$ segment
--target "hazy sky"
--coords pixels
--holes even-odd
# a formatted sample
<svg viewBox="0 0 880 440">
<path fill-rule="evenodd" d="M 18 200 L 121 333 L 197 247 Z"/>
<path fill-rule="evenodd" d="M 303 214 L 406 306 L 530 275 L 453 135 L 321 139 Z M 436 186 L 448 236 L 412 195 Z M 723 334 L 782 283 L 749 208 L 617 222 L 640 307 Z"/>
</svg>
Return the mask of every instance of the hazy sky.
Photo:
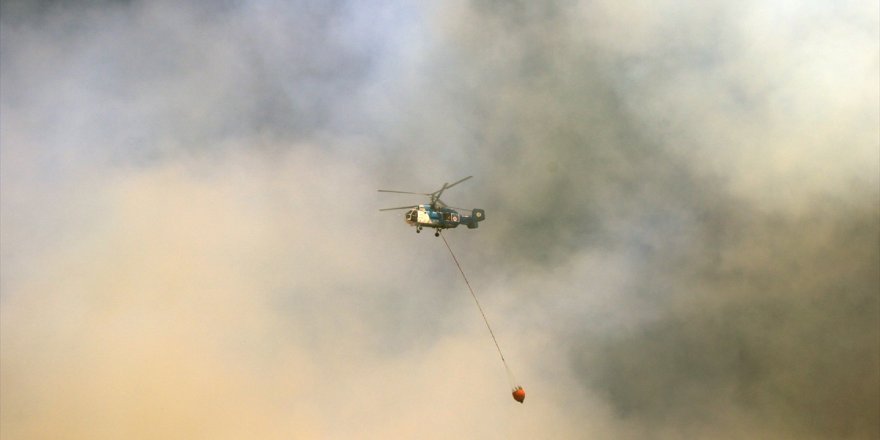
<svg viewBox="0 0 880 440">
<path fill-rule="evenodd" d="M 877 438 L 880 434 L 880 7 L 875 1 L 620 2 L 616 1 L 466 2 L 227 1 L 185 5 L 163 1 L 2 2 L 0 19 L 0 437 L 16 438 L 730 438 Z M 379 208 L 423 201 L 419 197 L 375 192 L 381 188 L 428 192 L 468 175 L 476 176 L 443 195 L 451 205 L 484 208 L 488 217 L 477 230 L 457 229 L 446 233 L 485 308 L 512 370 L 529 395 L 522 406 L 511 399 L 508 380 L 485 326 L 441 241 L 404 225 L 401 212 L 377 212 Z"/>
</svg>

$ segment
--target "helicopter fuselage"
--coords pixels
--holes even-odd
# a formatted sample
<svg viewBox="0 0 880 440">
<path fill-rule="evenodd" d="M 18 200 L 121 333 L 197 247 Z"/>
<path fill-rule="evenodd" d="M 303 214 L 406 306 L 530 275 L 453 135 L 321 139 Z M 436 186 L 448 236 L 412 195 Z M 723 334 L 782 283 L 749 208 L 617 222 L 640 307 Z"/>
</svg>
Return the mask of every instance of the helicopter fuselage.
<svg viewBox="0 0 880 440">
<path fill-rule="evenodd" d="M 426 227 L 437 229 L 448 229 L 455 228 L 462 223 L 471 229 L 478 228 L 478 222 L 482 221 L 485 217 L 484 211 L 480 209 L 474 209 L 470 215 L 462 215 L 457 211 L 453 209 L 444 207 L 436 209 L 432 208 L 430 204 L 425 204 L 414 207 L 404 214 L 404 219 L 406 223 L 417 228 L 417 232 Z"/>
<path fill-rule="evenodd" d="M 457 211 L 447 208 L 443 208 L 435 210 L 429 205 L 420 205 L 405 213 L 404 218 L 407 224 L 418 227 L 442 228 L 456 228 L 461 222 L 461 217 Z"/>
</svg>

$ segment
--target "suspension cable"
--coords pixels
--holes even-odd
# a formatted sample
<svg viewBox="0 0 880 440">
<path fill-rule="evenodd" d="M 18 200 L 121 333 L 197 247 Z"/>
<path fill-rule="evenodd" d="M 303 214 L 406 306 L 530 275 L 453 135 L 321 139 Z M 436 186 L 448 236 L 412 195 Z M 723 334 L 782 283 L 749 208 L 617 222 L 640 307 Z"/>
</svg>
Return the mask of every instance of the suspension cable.
<svg viewBox="0 0 880 440">
<path fill-rule="evenodd" d="M 516 381 L 504 357 L 495 335 L 483 310 L 459 262 L 444 236 L 441 232 L 440 235 L 443 240 L 462 276 L 478 308 L 495 345 L 506 371 L 512 387 L 515 387 Z M 440 231 L 438 228 L 438 234 Z"/>
</svg>

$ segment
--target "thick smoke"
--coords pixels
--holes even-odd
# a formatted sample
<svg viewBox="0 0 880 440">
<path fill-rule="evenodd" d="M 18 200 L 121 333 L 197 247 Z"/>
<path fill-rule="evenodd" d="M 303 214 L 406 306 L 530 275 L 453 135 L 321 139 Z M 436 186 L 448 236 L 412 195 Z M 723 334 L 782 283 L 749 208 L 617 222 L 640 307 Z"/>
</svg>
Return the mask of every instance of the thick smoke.
<svg viewBox="0 0 880 440">
<path fill-rule="evenodd" d="M 877 4 L 764 2 L 622 5 L 617 2 L 446 2 L 431 4 L 254 1 L 184 7 L 170 2 L 3 3 L 0 15 L 0 183 L 2 231 L 0 418 L 3 438 L 64 437 L 455 438 L 876 438 L 880 433 L 880 65 Z M 374 192 L 377 187 L 427 192 L 468 174 L 476 177 L 443 195 L 454 206 L 486 208 L 488 220 L 478 230 L 452 230 L 447 235 L 481 297 L 511 366 L 529 393 L 524 407 L 514 406 L 490 339 L 442 244 L 375 209 L 419 200 Z"/>
</svg>

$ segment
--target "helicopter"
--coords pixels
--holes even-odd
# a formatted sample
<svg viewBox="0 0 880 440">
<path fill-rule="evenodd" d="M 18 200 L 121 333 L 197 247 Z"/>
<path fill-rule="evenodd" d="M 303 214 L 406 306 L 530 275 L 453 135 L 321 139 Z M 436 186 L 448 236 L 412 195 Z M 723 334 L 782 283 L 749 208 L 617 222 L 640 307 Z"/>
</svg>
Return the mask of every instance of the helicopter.
<svg viewBox="0 0 880 440">
<path fill-rule="evenodd" d="M 386 211 L 408 209 L 403 218 L 406 223 L 416 228 L 416 232 L 420 233 L 424 227 L 435 228 L 435 238 L 440 235 L 440 230 L 455 228 L 461 224 L 465 225 L 470 229 L 476 229 L 481 221 L 485 220 L 485 211 L 479 208 L 469 209 L 455 208 L 449 206 L 439 198 L 444 191 L 473 177 L 469 176 L 450 184 L 445 182 L 439 190 L 429 193 L 424 193 L 379 189 L 378 192 L 424 195 L 430 197 L 430 202 L 426 204 L 412 205 L 382 209 L 378 211 Z M 470 215 L 462 215 L 458 211 L 470 211 Z"/>
</svg>

